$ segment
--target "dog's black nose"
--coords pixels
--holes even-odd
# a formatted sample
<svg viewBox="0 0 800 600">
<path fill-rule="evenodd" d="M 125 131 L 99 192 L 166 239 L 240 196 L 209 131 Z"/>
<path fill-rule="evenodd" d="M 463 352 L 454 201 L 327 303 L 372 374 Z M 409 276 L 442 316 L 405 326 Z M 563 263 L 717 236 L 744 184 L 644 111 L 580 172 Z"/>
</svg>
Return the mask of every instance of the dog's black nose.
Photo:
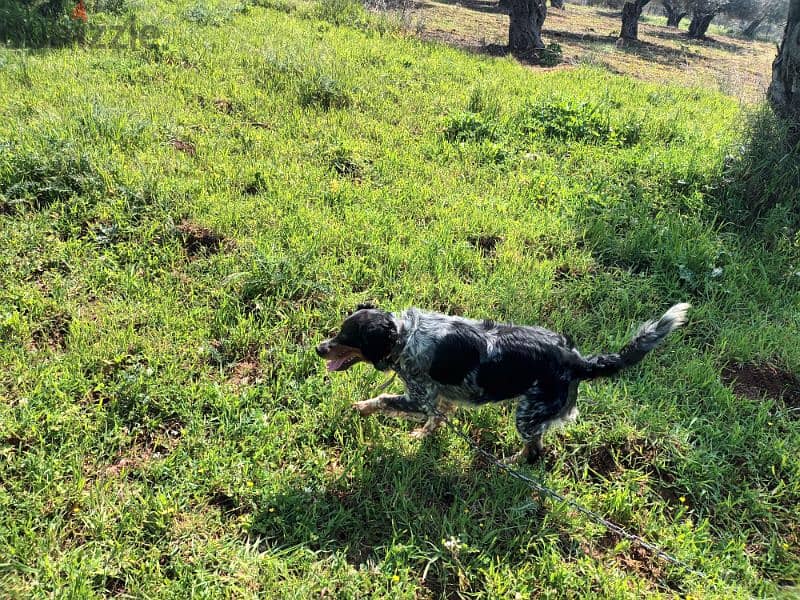
<svg viewBox="0 0 800 600">
<path fill-rule="evenodd" d="M 316 352 L 320 357 L 324 357 L 327 354 L 328 350 L 328 345 L 325 341 L 316 347 Z"/>
</svg>

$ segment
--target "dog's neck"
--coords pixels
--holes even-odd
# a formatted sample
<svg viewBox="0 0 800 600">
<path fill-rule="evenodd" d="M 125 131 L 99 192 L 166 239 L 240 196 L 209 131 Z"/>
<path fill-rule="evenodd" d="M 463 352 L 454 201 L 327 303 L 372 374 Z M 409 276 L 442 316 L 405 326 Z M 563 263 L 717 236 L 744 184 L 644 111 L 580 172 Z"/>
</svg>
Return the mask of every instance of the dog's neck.
<svg viewBox="0 0 800 600">
<path fill-rule="evenodd" d="M 399 319 L 396 315 L 392 314 L 392 316 L 397 333 L 397 340 L 387 356 L 374 363 L 374 367 L 378 370 L 382 371 L 391 370 L 396 370 L 400 355 L 406 342 L 406 334 L 402 319 Z"/>
</svg>

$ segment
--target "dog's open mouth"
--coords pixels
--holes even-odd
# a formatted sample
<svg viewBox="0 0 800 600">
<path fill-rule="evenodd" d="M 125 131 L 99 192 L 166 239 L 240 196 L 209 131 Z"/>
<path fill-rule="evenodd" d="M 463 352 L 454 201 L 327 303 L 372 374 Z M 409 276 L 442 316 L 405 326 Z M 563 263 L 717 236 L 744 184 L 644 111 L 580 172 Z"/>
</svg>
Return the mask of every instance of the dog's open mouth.
<svg viewBox="0 0 800 600">
<path fill-rule="evenodd" d="M 345 370 L 362 360 L 361 357 L 355 354 L 349 354 L 344 356 L 328 360 L 327 363 L 327 371 L 340 371 Z"/>
<path fill-rule="evenodd" d="M 348 369 L 358 362 L 364 360 L 359 353 L 353 352 L 348 352 L 348 353 L 328 360 L 327 365 L 328 371 L 344 371 Z"/>
</svg>

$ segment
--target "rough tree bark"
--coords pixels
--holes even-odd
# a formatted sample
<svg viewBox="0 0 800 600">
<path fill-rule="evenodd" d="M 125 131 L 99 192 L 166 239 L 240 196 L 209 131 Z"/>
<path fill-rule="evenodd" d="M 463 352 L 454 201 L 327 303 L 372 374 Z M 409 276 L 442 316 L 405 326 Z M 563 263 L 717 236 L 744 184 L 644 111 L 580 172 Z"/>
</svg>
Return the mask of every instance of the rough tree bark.
<svg viewBox="0 0 800 600">
<path fill-rule="evenodd" d="M 677 28 L 682 20 L 687 14 L 687 12 L 683 10 L 675 3 L 670 0 L 663 0 L 662 3 L 667 20 L 667 26 Z"/>
<path fill-rule="evenodd" d="M 793 120 L 800 127 L 800 0 L 791 0 L 786 28 L 784 32 L 784 37 L 773 65 L 773 79 L 768 91 L 768 97 L 772 105 L 778 113 Z"/>
<path fill-rule="evenodd" d="M 623 6 L 622 13 L 622 28 L 620 34 L 620 39 L 625 40 L 638 40 L 638 22 L 644 7 L 651 0 L 627 0 Z"/>
<path fill-rule="evenodd" d="M 509 38 L 508 47 L 511 52 L 520 53 L 526 53 L 545 48 L 541 36 L 541 29 L 547 13 L 546 0 L 508 0 L 509 12 Z"/>
<path fill-rule="evenodd" d="M 692 15 L 692 19 L 689 26 L 688 34 L 690 38 L 700 39 L 704 37 L 712 20 L 716 15 L 716 13 L 710 13 L 695 11 Z"/>
</svg>

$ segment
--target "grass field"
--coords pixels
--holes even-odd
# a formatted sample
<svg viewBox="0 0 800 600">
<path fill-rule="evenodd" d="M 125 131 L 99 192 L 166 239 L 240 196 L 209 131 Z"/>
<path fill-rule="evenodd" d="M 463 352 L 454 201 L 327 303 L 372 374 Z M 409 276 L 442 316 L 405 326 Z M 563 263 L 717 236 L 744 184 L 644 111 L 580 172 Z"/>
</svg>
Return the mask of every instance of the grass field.
<svg viewBox="0 0 800 600">
<path fill-rule="evenodd" d="M 756 229 L 729 223 L 732 156 L 745 136 L 740 102 L 713 89 L 644 82 L 586 64 L 547 72 L 419 40 L 345 5 L 300 5 L 268 0 L 269 6 L 144 1 L 92 19 L 111 21 L 131 14 L 160 30 L 156 42 L 134 48 L 0 49 L 0 595 L 7 597 L 246 597 L 327 598 L 730 597 L 791 595 L 800 581 L 800 344 L 800 242 L 785 206 L 765 214 Z M 356 303 L 371 298 L 392 311 L 413 305 L 452 313 L 536 323 L 572 334 L 583 352 L 620 349 L 636 325 L 681 300 L 693 303 L 689 324 L 635 370 L 581 387 L 579 423 L 545 438 L 554 456 L 525 472 L 703 570 L 706 578 L 660 563 L 564 506 L 537 498 L 445 430 L 421 443 L 410 438 L 411 423 L 354 416 L 351 403 L 375 395 L 383 377 L 363 366 L 329 376 L 312 349 Z M 498 456 L 517 450 L 511 405 L 458 414 L 458 424 Z"/>
</svg>

